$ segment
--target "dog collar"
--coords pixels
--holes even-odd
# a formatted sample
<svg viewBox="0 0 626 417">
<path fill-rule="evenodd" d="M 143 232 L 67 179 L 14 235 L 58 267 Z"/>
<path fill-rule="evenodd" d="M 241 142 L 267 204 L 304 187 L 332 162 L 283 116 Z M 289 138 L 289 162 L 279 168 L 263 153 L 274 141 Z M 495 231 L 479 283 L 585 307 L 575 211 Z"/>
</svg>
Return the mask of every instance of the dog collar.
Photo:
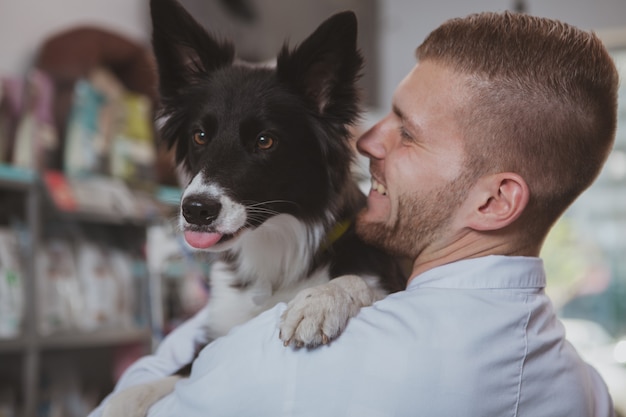
<svg viewBox="0 0 626 417">
<path fill-rule="evenodd" d="M 351 225 L 353 221 L 349 220 L 345 220 L 337 223 L 335 225 L 329 232 L 326 237 L 325 241 L 322 247 L 322 250 L 325 250 L 342 237 Z"/>
</svg>

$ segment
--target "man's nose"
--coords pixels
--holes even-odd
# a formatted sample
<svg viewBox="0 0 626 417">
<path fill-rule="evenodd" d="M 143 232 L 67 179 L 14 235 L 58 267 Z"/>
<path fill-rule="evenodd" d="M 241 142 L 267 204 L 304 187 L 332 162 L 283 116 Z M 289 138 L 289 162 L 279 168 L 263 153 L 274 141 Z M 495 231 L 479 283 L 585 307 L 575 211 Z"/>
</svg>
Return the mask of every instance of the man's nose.
<svg viewBox="0 0 626 417">
<path fill-rule="evenodd" d="M 383 121 L 380 121 L 372 127 L 359 138 L 356 143 L 357 149 L 361 154 L 371 159 L 381 159 L 384 157 L 385 151 L 383 144 L 383 132 L 382 125 Z"/>
</svg>

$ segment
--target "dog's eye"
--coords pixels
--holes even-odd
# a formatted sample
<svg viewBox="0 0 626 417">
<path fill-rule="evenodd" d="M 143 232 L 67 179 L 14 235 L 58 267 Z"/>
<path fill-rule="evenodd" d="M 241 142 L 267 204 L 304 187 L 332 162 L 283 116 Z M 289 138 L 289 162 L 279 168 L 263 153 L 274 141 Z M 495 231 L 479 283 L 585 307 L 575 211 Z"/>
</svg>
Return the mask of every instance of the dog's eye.
<svg viewBox="0 0 626 417">
<path fill-rule="evenodd" d="M 207 138 L 206 133 L 200 130 L 196 130 L 193 134 L 193 139 L 196 144 L 201 145 L 205 145 L 207 142 Z"/>
<path fill-rule="evenodd" d="M 265 134 L 262 134 L 257 137 L 256 146 L 259 150 L 268 150 L 274 146 L 275 142 L 275 141 L 272 137 Z"/>
</svg>

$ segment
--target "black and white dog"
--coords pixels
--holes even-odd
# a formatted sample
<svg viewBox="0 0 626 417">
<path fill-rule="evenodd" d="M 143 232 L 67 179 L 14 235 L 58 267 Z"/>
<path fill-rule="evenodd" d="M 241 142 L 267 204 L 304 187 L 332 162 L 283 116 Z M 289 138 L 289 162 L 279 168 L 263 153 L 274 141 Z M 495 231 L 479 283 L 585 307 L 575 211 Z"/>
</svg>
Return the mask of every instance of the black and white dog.
<svg viewBox="0 0 626 417">
<path fill-rule="evenodd" d="M 158 64 L 163 123 L 161 135 L 176 151 L 176 159 L 192 180 L 182 194 L 180 225 L 189 246 L 219 253 L 219 259 L 212 268 L 209 331 L 211 338 L 222 335 L 235 325 L 246 321 L 280 301 L 291 301 L 301 290 L 330 282 L 331 277 L 359 275 L 372 293 L 364 303 L 358 303 L 359 287 L 349 286 L 358 308 L 382 296 L 386 292 L 403 288 L 405 280 L 394 260 L 379 250 L 364 243 L 354 234 L 351 222 L 365 200 L 351 174 L 352 149 L 349 127 L 358 117 L 357 81 L 363 61 L 356 45 L 357 27 L 355 15 L 347 11 L 331 17 L 296 49 L 280 51 L 275 68 L 255 68 L 235 64 L 234 46 L 216 41 L 174 0 L 153 0 L 151 4 L 153 24 L 153 45 Z M 336 336 L 354 310 L 340 318 L 335 327 L 321 323 L 324 309 L 337 309 L 332 300 L 319 300 L 309 297 L 291 305 L 284 318 L 282 329 L 282 341 L 314 346 Z M 301 301 L 308 305 L 314 323 L 311 329 L 298 318 Z"/>
<path fill-rule="evenodd" d="M 210 278 L 209 320 L 206 324 L 209 337 L 215 338 L 282 301 L 289 303 L 280 325 L 280 336 L 284 343 L 312 347 L 333 340 L 362 306 L 369 305 L 386 294 L 404 288 L 406 282 L 399 263 L 380 250 L 361 241 L 355 233 L 352 220 L 366 202 L 351 173 L 353 150 L 350 141 L 350 126 L 357 121 L 359 114 L 357 81 L 362 67 L 362 58 L 357 48 L 357 21 L 352 11 L 336 14 L 323 23 L 295 49 L 283 48 L 278 55 L 275 67 L 254 67 L 236 62 L 233 45 L 212 38 L 175 0 L 151 0 L 154 51 L 157 59 L 161 98 L 162 138 L 175 148 L 176 160 L 190 179 L 182 197 L 179 222 L 187 243 L 193 248 L 215 252 L 217 256 Z"/>
</svg>

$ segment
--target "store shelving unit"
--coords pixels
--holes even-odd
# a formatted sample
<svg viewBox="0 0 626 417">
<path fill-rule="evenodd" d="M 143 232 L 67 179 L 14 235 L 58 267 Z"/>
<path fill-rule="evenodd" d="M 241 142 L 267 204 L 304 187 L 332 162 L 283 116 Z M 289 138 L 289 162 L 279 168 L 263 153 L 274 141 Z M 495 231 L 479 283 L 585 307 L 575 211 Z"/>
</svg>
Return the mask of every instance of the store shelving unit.
<svg viewBox="0 0 626 417">
<path fill-rule="evenodd" d="M 151 220 L 143 218 L 119 216 L 85 212 L 63 213 L 53 208 L 47 196 L 45 187 L 40 177 L 31 171 L 0 164 L 0 222 L 6 222 L 7 215 L 17 215 L 26 227 L 25 242 L 21 244 L 23 267 L 24 312 L 20 336 L 9 339 L 0 339 L 0 385 L 10 386 L 15 390 L 19 416 L 35 417 L 41 404 L 44 369 L 50 368 L 51 362 L 62 363 L 66 362 L 72 366 L 87 368 L 98 367 L 99 371 L 82 369 L 78 372 L 89 372 L 89 378 L 103 378 L 102 390 L 110 389 L 113 383 L 111 373 L 105 376 L 97 374 L 111 370 L 115 348 L 126 345 L 137 345 L 145 353 L 149 352 L 152 343 L 149 277 L 147 270 L 141 286 L 141 298 L 145 301 L 141 307 L 141 325 L 136 328 L 117 329 L 109 327 L 84 333 L 76 332 L 55 333 L 44 336 L 38 332 L 39 306 L 37 291 L 37 272 L 36 261 L 47 222 L 72 222 L 75 227 L 115 229 L 115 233 L 132 233 L 132 239 L 145 239 Z"/>
</svg>

